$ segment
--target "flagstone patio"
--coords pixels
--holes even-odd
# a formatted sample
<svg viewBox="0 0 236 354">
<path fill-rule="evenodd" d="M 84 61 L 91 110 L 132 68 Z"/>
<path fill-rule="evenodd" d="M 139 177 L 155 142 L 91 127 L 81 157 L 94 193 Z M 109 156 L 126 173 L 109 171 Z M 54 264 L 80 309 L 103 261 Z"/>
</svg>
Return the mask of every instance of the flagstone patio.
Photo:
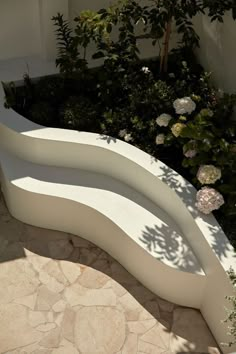
<svg viewBox="0 0 236 354">
<path fill-rule="evenodd" d="M 65 233 L 43 229 L 23 224 L 10 216 L 1 195 L 0 198 L 0 353 L 15 354 L 94 354 L 165 354 L 189 352 L 196 353 L 218 352 L 216 342 L 199 311 L 178 306 L 161 299 L 145 288 L 116 261 L 103 251 L 84 239 Z"/>
</svg>

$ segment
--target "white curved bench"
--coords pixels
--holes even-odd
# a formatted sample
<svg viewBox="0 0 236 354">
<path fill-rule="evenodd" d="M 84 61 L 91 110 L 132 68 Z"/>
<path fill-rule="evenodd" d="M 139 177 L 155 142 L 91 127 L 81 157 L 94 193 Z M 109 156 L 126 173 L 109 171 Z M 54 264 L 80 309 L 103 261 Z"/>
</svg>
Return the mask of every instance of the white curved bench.
<svg viewBox="0 0 236 354">
<path fill-rule="evenodd" d="M 95 134 L 47 128 L 32 123 L 10 110 L 5 110 L 3 106 L 3 92 L 0 92 L 0 120 L 1 178 L 3 190 L 9 209 L 14 216 L 25 222 L 38 226 L 65 231 L 83 236 L 107 251 L 123 265 L 147 287 L 162 297 L 182 305 L 199 308 L 219 343 L 227 341 L 226 326 L 220 323 L 225 316 L 224 303 L 225 295 L 230 295 L 233 289 L 225 272 L 231 266 L 235 267 L 235 255 L 232 247 L 213 216 L 204 216 L 199 214 L 195 207 L 195 188 L 175 172 L 159 161 L 156 161 L 142 151 L 121 141 Z"/>
<path fill-rule="evenodd" d="M 205 278 L 203 270 L 186 239 L 182 236 L 179 228 L 167 214 L 144 196 L 130 187 L 111 177 L 84 170 L 38 165 L 17 158 L 2 151 L 0 155 L 4 184 L 7 190 L 8 200 L 11 200 L 10 208 L 14 216 L 30 224 L 57 229 L 80 235 L 93 242 L 108 252 L 122 264 L 145 285 L 154 292 L 179 304 L 195 307 L 199 307 L 201 298 L 205 287 Z M 190 284 L 188 289 L 184 286 L 186 281 Z"/>
</svg>

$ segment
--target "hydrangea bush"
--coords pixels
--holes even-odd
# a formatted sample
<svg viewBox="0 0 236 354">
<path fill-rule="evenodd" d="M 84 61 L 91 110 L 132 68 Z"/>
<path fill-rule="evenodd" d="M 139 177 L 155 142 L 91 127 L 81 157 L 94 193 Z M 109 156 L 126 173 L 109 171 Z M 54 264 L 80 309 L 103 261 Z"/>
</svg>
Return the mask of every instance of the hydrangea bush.
<svg viewBox="0 0 236 354">
<path fill-rule="evenodd" d="M 165 134 L 158 134 L 163 138 L 158 140 L 158 144 L 170 144 L 175 142 L 182 147 L 183 155 L 183 159 L 182 163 L 184 167 L 188 168 L 193 176 L 193 182 L 199 190 L 196 196 L 196 206 L 200 212 L 207 214 L 219 209 L 225 204 L 225 210 L 232 215 L 236 215 L 236 183 L 235 176 L 236 168 L 235 145 L 235 121 L 229 113 L 236 102 L 236 95 L 219 94 L 215 91 L 210 89 L 207 102 L 204 96 L 193 93 L 189 96 L 179 98 L 173 101 L 174 114 L 170 115 L 166 113 L 162 113 L 157 119 L 157 125 L 162 128 L 165 127 Z M 183 65 L 186 69 L 187 64 L 185 61 Z"/>
</svg>

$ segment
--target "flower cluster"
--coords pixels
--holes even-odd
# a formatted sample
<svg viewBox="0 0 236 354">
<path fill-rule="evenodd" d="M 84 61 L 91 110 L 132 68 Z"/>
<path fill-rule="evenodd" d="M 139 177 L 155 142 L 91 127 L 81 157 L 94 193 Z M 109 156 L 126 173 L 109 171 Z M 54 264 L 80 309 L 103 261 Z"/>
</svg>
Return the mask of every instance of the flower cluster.
<svg viewBox="0 0 236 354">
<path fill-rule="evenodd" d="M 128 133 L 124 136 L 124 140 L 127 142 L 129 142 L 133 140 L 132 135 L 129 133 Z"/>
<path fill-rule="evenodd" d="M 141 71 L 145 74 L 149 74 L 150 73 L 150 69 L 147 67 L 142 67 Z"/>
<path fill-rule="evenodd" d="M 156 137 L 156 145 L 160 145 L 165 144 L 165 140 L 168 141 L 174 137 L 178 138 L 180 144 L 184 142 L 183 149 L 183 155 L 186 158 L 183 163 L 185 167 L 193 167 L 198 166 L 196 178 L 203 185 L 212 185 L 222 178 L 222 174 L 221 169 L 210 164 L 206 164 L 199 167 L 199 163 L 201 156 L 206 156 L 205 152 L 208 152 L 211 146 L 211 136 L 207 137 L 207 133 L 201 140 L 201 135 L 198 135 L 197 128 L 200 132 L 201 127 L 204 126 L 205 120 L 208 127 L 210 120 L 214 115 L 214 111 L 209 108 L 201 108 L 197 114 L 197 111 L 194 117 L 189 117 L 196 109 L 196 102 L 200 102 L 201 100 L 200 96 L 193 95 L 190 97 L 185 97 L 177 99 L 173 102 L 173 106 L 177 115 L 176 119 L 169 114 L 163 113 L 156 118 L 156 122 L 159 127 L 169 127 L 172 134 L 172 138 L 170 135 L 158 134 Z M 219 209 L 224 203 L 223 197 L 216 189 L 210 188 L 205 186 L 198 191 L 196 206 L 203 213 L 208 214 L 215 210 Z M 236 145 L 232 144 L 230 147 L 230 151 L 236 151 Z M 184 133 L 183 135 L 183 130 L 187 128 Z M 187 141 L 184 139 L 191 139 Z"/>
<path fill-rule="evenodd" d="M 172 133 L 175 137 L 179 137 L 182 131 L 186 126 L 184 123 L 175 123 L 171 128 Z"/>
<path fill-rule="evenodd" d="M 165 135 L 163 134 L 158 134 L 156 137 L 156 145 L 160 145 L 164 144 L 165 140 Z"/>
<path fill-rule="evenodd" d="M 218 180 L 221 178 L 221 170 L 218 168 L 212 165 L 203 165 L 198 169 L 197 176 L 198 181 L 202 184 L 213 184 Z"/>
<path fill-rule="evenodd" d="M 193 149 L 188 149 L 190 150 L 186 150 L 184 153 L 184 156 L 187 158 L 192 158 L 196 156 L 197 152 L 197 150 Z"/>
<path fill-rule="evenodd" d="M 127 133 L 127 130 L 125 129 L 121 129 L 123 130 L 120 130 L 118 134 L 120 136 L 118 137 L 124 138 Z"/>
<path fill-rule="evenodd" d="M 197 194 L 196 198 L 197 202 L 196 205 L 199 211 L 200 211 L 205 214 L 209 214 L 213 211 L 219 209 L 224 203 L 224 199 L 222 195 L 216 190 L 214 188 L 204 187 L 197 192 Z"/>
<path fill-rule="evenodd" d="M 184 98 L 176 99 L 173 104 L 173 105 L 175 109 L 176 113 L 177 114 L 181 115 L 186 114 L 190 114 L 196 109 L 196 105 L 194 101 L 189 97 L 182 97 Z"/>
<path fill-rule="evenodd" d="M 156 123 L 161 127 L 163 126 L 166 127 L 168 126 L 170 121 L 173 118 L 168 114 L 162 113 L 164 114 L 162 114 L 156 119 Z"/>
<path fill-rule="evenodd" d="M 118 136 L 122 138 L 127 142 L 129 142 L 133 140 L 132 135 L 129 133 L 128 133 L 126 129 L 122 129 L 123 130 L 120 130 L 118 135 L 120 135 Z"/>
</svg>

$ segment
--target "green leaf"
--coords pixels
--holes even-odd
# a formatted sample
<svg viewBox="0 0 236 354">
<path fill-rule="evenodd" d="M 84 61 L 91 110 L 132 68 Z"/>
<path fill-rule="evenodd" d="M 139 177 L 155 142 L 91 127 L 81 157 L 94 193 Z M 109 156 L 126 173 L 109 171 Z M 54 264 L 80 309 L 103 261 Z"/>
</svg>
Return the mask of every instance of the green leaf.
<svg viewBox="0 0 236 354">
<path fill-rule="evenodd" d="M 97 53 L 93 54 L 92 58 L 95 59 L 99 59 L 104 57 L 105 55 L 102 51 L 98 51 L 100 52 L 95 52 Z"/>
</svg>

